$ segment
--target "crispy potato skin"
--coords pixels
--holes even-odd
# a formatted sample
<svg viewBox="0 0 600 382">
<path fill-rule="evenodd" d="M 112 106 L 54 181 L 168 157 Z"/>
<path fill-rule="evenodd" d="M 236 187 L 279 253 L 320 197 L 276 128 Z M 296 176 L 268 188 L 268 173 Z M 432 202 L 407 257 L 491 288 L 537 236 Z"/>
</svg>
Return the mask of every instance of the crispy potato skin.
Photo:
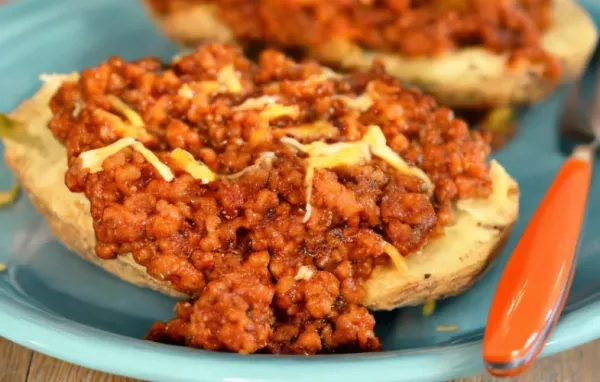
<svg viewBox="0 0 600 382">
<path fill-rule="evenodd" d="M 409 256 L 407 260 L 409 268 L 408 273 L 400 273 L 393 267 L 377 267 L 367 284 L 364 305 L 373 310 L 387 310 L 402 306 L 415 305 L 428 301 L 458 294 L 470 287 L 487 268 L 503 247 L 518 214 L 518 185 L 499 164 L 493 161 L 492 170 L 495 197 L 488 200 L 465 201 L 464 207 L 459 204 L 456 223 L 448 229 L 447 234 L 426 245 L 419 253 Z M 13 171 L 35 207 L 47 220 L 52 231 L 67 248 L 125 281 L 175 297 L 186 297 L 180 293 L 174 291 L 168 283 L 153 278 L 127 254 L 112 260 L 100 260 L 95 253 L 95 236 L 89 211 L 89 203 L 83 195 L 70 192 L 64 184 L 64 176 L 67 166 L 65 149 L 53 136 L 47 126 L 51 113 L 47 105 L 50 98 L 63 80 L 76 78 L 77 74 L 66 76 L 51 76 L 39 92 L 31 99 L 24 102 L 12 113 L 11 117 L 24 123 L 26 129 L 44 142 L 43 150 L 25 146 L 13 141 L 4 140 L 6 163 Z"/>
<path fill-rule="evenodd" d="M 550 94 L 559 85 L 544 76 L 541 65 L 522 65 L 517 69 L 512 69 L 507 66 L 508 55 L 494 53 L 481 48 L 462 49 L 434 59 L 408 57 L 390 53 L 368 51 L 345 41 L 333 41 L 313 49 L 310 53 L 313 58 L 344 69 L 368 68 L 376 56 L 383 60 L 389 73 L 436 96 L 441 103 L 454 108 L 484 108 L 535 103 Z M 598 38 L 596 26 L 586 12 L 573 0 L 555 0 L 553 26 L 544 34 L 542 43 L 545 50 L 558 57 L 563 67 L 563 83 L 580 75 L 592 54 Z M 216 8 L 208 4 L 198 4 L 183 1 L 170 13 L 159 12 L 155 1 L 143 0 L 152 18 L 167 37 L 186 46 L 194 45 L 204 41 L 232 42 L 236 39 L 229 27 L 219 19 Z"/>
</svg>

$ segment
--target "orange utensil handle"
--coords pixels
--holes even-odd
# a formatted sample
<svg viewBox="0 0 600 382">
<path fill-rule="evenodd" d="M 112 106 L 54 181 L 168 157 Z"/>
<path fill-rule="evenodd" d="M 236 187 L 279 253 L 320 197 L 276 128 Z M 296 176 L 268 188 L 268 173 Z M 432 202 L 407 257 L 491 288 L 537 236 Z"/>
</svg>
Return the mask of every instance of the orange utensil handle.
<svg viewBox="0 0 600 382">
<path fill-rule="evenodd" d="M 568 294 L 575 266 L 574 262 L 580 229 L 584 218 L 586 201 L 591 178 L 591 158 L 582 158 L 572 155 L 563 165 L 535 213 L 510 258 L 504 270 L 493 299 L 484 335 L 483 346 L 483 357 L 486 367 L 491 374 L 499 376 L 510 376 L 518 374 L 527 369 L 542 349 L 561 312 Z"/>
</svg>

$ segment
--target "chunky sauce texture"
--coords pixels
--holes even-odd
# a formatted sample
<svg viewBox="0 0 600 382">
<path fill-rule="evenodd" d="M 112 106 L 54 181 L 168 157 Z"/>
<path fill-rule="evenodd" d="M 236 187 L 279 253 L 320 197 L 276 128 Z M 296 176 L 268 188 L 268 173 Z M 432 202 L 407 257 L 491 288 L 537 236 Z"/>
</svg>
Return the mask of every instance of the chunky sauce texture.
<svg viewBox="0 0 600 382">
<path fill-rule="evenodd" d="M 49 102 L 53 115 L 48 127 L 67 148 L 69 166 L 64 179 L 70 191 L 84 193 L 90 202 L 99 258 L 112 259 L 127 252 L 155 278 L 169 282 L 175 289 L 190 295 L 189 300 L 177 303 L 175 319 L 154 325 L 147 336 L 151 340 L 207 349 L 245 353 L 261 352 L 306 354 L 379 350 L 380 343 L 374 332 L 375 318 L 361 305 L 364 283 L 376 265 L 390 262 L 383 249 L 388 242 L 406 257 L 440 233 L 453 219 L 452 203 L 460 198 L 487 197 L 492 190 L 486 158 L 490 152 L 489 140 L 426 95 L 404 87 L 377 63 L 368 71 L 338 76 L 314 63 L 297 63 L 274 51 L 265 51 L 254 64 L 232 45 L 208 44 L 165 64 L 153 57 L 127 62 L 117 56 L 83 72 L 77 82 L 65 82 Z M 315 141 L 332 143 L 360 141 L 369 126 L 379 126 L 390 148 L 408 163 L 425 171 L 435 188 L 424 187 L 423 179 L 397 170 L 378 157 L 353 165 L 316 169 L 312 180 L 311 213 L 306 223 L 306 155 L 281 141 L 285 136 L 306 144 Z M 175 175 L 167 182 L 137 149 L 126 147 L 105 159 L 97 172 L 83 166 L 79 154 L 107 146 L 130 134 L 156 155 Z M 183 149 L 221 176 L 211 181 L 196 180 L 170 153 L 176 148 Z M 286 112 L 272 108 L 265 123 L 267 104 L 292 107 Z M 132 125 L 131 111 L 140 116 L 143 127 Z M 266 153 L 272 153 L 272 161 L 259 160 Z"/>
<path fill-rule="evenodd" d="M 281 47 L 294 47 L 313 48 L 333 40 L 340 40 L 354 43 L 366 49 L 389 52 L 409 56 L 435 57 L 465 47 L 480 46 L 497 53 L 509 53 L 511 66 L 519 67 L 523 61 L 543 64 L 548 77 L 557 79 L 561 72 L 559 61 L 543 50 L 541 46 L 541 36 L 552 24 L 552 0 L 326 0 L 152 0 L 153 6 L 159 12 L 167 13 L 183 9 L 191 3 L 208 3 L 217 6 L 220 17 L 242 42 L 263 42 Z"/>
</svg>

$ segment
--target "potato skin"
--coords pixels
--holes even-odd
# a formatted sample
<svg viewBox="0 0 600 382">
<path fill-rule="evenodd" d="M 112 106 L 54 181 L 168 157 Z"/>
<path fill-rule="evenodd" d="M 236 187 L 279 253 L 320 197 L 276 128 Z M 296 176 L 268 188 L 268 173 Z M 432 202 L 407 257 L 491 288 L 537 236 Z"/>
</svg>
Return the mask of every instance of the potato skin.
<svg viewBox="0 0 600 382">
<path fill-rule="evenodd" d="M 502 248 L 518 215 L 518 185 L 497 162 L 492 162 L 492 175 L 495 197 L 488 200 L 475 200 L 457 214 L 457 222 L 447 230 L 447 234 L 426 245 L 420 252 L 408 257 L 409 273 L 403 274 L 390 267 L 377 267 L 366 285 L 365 306 L 373 310 L 387 310 L 402 306 L 413 305 L 458 294 L 469 288 L 486 269 Z M 169 283 L 153 278 L 147 274 L 145 268 L 135 262 L 130 254 L 120 256 L 113 260 L 102 260 L 95 255 L 95 235 L 89 210 L 89 203 L 83 195 L 70 192 L 64 183 L 64 175 L 67 168 L 66 150 L 54 137 L 47 126 L 51 113 L 47 105 L 50 98 L 64 79 L 74 80 L 78 77 L 76 73 L 66 76 L 48 76 L 45 84 L 33 98 L 22 103 L 10 116 L 16 120 L 24 123 L 24 128 L 37 137 L 45 144 L 42 150 L 4 139 L 6 163 L 13 171 L 35 207 L 47 220 L 53 233 L 67 248 L 123 280 L 136 285 L 152 289 L 173 297 L 183 298 L 187 296 L 172 289 Z"/>
<path fill-rule="evenodd" d="M 388 53 L 368 51 L 345 41 L 333 41 L 311 50 L 310 55 L 324 63 L 345 69 L 368 68 L 375 57 L 383 59 L 388 72 L 406 82 L 416 86 L 433 95 L 444 105 L 455 108 L 483 108 L 533 104 L 544 98 L 557 88 L 558 84 L 543 76 L 543 68 L 539 65 L 522 66 L 517 69 L 511 69 L 506 65 L 509 55 L 493 53 L 481 48 L 470 48 L 452 52 L 438 58 L 415 58 Z M 580 75 L 588 62 L 598 39 L 597 28 L 586 11 L 573 0 L 555 0 L 553 26 L 544 34 L 542 42 L 544 49 L 557 57 L 562 64 L 564 73 L 562 82 L 566 82 Z M 216 8 L 212 5 L 181 2 L 176 10 L 170 13 L 158 12 L 155 1 L 143 0 L 152 18 L 167 37 L 187 47 L 205 41 L 233 42 L 236 38 L 226 24 L 219 20 Z"/>
<path fill-rule="evenodd" d="M 53 233 L 66 247 L 83 258 L 99 266 L 116 276 L 133 284 L 155 290 L 173 297 L 185 296 L 171 288 L 170 284 L 150 277 L 146 272 L 145 268 L 137 264 L 129 254 L 121 256 L 114 260 L 102 260 L 95 255 L 95 235 L 92 224 L 92 218 L 89 212 L 89 202 L 83 195 L 70 192 L 64 183 L 64 177 L 67 167 L 66 149 L 56 140 L 46 125 L 52 115 L 47 105 L 52 95 L 58 88 L 63 80 L 68 78 L 72 80 L 78 78 L 76 73 L 66 76 L 53 76 L 32 99 L 24 101 L 11 115 L 15 120 L 26 123 L 26 129 L 41 139 L 44 144 L 44 152 L 5 139 L 5 162 L 15 175 L 36 210 L 46 218 Z"/>
</svg>

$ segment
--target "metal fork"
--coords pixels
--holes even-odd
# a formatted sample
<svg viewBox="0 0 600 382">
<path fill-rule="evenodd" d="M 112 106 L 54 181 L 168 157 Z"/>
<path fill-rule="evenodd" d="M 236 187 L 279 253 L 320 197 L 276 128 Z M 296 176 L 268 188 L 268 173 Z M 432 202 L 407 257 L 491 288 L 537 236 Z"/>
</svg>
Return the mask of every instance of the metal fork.
<svg viewBox="0 0 600 382">
<path fill-rule="evenodd" d="M 493 299 L 484 335 L 483 357 L 486 368 L 491 374 L 498 376 L 515 376 L 528 369 L 543 348 L 561 314 L 571 286 L 576 264 L 578 239 L 583 221 L 592 172 L 592 166 L 596 150 L 600 143 L 600 65 L 596 70 L 594 95 L 587 112 L 582 114 L 581 79 L 571 86 L 565 102 L 560 122 L 561 136 L 584 138 L 589 142 L 577 145 L 563 164 L 526 228 L 504 270 Z"/>
</svg>

